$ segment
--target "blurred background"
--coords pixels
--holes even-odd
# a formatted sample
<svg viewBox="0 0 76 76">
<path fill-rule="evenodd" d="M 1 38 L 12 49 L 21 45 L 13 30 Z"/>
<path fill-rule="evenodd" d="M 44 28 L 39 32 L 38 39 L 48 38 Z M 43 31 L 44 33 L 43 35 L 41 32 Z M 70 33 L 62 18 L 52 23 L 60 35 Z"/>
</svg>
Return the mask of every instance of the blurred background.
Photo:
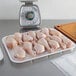
<svg viewBox="0 0 76 76">
<path fill-rule="evenodd" d="M 39 8 L 40 8 L 41 18 L 44 19 L 76 19 L 76 0 L 37 0 L 39 1 L 35 3 L 38 4 Z M 19 17 L 19 11 L 20 7 L 22 4 L 22 3 L 18 1 L 20 0 L 0 0 L 0 19 L 18 19 Z"/>
</svg>

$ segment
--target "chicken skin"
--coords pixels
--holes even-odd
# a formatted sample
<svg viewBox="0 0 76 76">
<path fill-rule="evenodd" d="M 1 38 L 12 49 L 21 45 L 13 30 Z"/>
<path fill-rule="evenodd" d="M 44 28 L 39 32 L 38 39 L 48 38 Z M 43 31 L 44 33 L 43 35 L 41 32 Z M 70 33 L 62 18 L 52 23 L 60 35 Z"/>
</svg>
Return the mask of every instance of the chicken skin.
<svg viewBox="0 0 76 76">
<path fill-rule="evenodd" d="M 53 40 L 52 40 L 49 38 L 45 39 L 47 40 L 50 47 L 56 50 L 60 47 L 57 41 Z"/>
<path fill-rule="evenodd" d="M 9 36 L 5 39 L 7 40 L 5 41 L 8 48 L 11 49 L 12 49 L 18 45 L 17 41 L 15 40 L 13 36 Z"/>
<path fill-rule="evenodd" d="M 24 59 L 26 57 L 26 53 L 22 47 L 18 46 L 17 46 L 13 48 L 14 52 L 13 50 L 14 54 L 14 57 L 20 59 Z"/>
<path fill-rule="evenodd" d="M 49 36 L 49 29 L 45 27 L 46 28 L 42 28 L 41 31 L 43 33 L 48 36 Z"/>
<path fill-rule="evenodd" d="M 31 36 L 24 33 L 23 34 L 22 40 L 25 42 L 28 41 L 33 41 L 33 37 L 31 37 Z"/>
<path fill-rule="evenodd" d="M 42 38 L 38 40 L 38 43 L 44 46 L 48 52 L 51 52 L 50 46 L 49 46 L 47 41 L 45 40 L 47 39 Z"/>
<path fill-rule="evenodd" d="M 31 42 L 24 42 L 23 45 L 24 50 L 30 55 L 32 56 L 36 56 L 36 52 L 31 49 L 33 49 L 32 44 Z"/>
<path fill-rule="evenodd" d="M 66 48 L 66 44 L 63 43 L 61 38 L 57 36 L 53 35 L 52 37 L 50 34 L 49 38 L 58 42 L 59 43 L 61 48 L 64 49 Z"/>
<path fill-rule="evenodd" d="M 33 40 L 37 40 L 35 31 L 29 31 L 27 34 L 31 36 L 32 38 L 33 36 Z"/>
<path fill-rule="evenodd" d="M 46 38 L 46 35 L 40 31 L 37 31 L 36 34 L 38 39 L 45 38 Z"/>
<path fill-rule="evenodd" d="M 34 50 L 35 50 L 37 54 L 43 54 L 41 53 L 45 52 L 45 50 L 44 46 L 38 43 L 35 43 L 34 46 Z"/>
<path fill-rule="evenodd" d="M 14 34 L 14 37 L 18 43 L 19 44 L 21 45 L 23 41 L 22 40 L 22 33 L 17 32 L 17 33 Z"/>
<path fill-rule="evenodd" d="M 49 31 L 50 35 L 53 35 L 61 37 L 62 35 L 60 32 L 52 28 L 50 28 Z"/>
<path fill-rule="evenodd" d="M 72 47 L 73 43 L 72 41 L 63 36 L 61 38 L 63 43 L 66 44 L 67 49 L 68 48 Z"/>
</svg>

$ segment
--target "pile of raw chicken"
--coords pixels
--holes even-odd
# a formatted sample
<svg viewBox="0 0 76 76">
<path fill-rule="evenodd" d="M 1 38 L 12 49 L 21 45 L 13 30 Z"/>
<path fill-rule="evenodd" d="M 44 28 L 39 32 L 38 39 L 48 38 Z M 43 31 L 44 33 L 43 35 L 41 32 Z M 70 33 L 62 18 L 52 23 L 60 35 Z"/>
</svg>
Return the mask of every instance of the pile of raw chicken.
<svg viewBox="0 0 76 76">
<path fill-rule="evenodd" d="M 13 49 L 14 53 L 14 57 L 18 59 L 22 59 L 26 58 L 27 54 L 34 57 L 35 56 L 36 56 L 45 52 L 52 53 L 50 52 L 54 52 L 61 48 L 62 49 L 64 49 L 72 47 L 73 42 L 68 39 L 65 37 L 58 31 L 52 28 L 46 28 L 46 27 L 39 30 L 35 31 L 30 31 L 22 33 L 20 33 L 18 32 L 11 36 L 10 35 L 6 37 L 6 41 L 5 41 L 8 48 L 9 49 L 13 50 L 11 49 Z"/>
</svg>

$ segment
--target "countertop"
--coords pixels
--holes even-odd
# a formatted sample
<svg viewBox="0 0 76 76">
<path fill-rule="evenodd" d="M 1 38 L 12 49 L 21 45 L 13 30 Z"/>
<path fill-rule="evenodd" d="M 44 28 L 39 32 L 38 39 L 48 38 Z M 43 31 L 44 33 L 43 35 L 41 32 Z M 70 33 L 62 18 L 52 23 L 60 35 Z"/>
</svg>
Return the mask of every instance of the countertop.
<svg viewBox="0 0 76 76">
<path fill-rule="evenodd" d="M 35 60 L 32 62 L 30 62 L 19 64 L 12 63 L 9 59 L 9 58 L 3 45 L 1 40 L 2 40 L 3 37 L 14 33 L 18 31 L 22 31 L 22 30 L 19 26 L 19 20 L 0 20 L 0 45 L 2 49 L 3 55 L 4 53 L 4 58 L 0 63 L 0 76 L 65 76 L 59 69 L 50 62 L 51 59 L 61 56 L 63 54 L 59 54 L 48 57 L 50 58 L 45 57 L 37 60 Z M 76 21 L 76 20 L 42 20 L 41 27 L 46 27 L 44 26 L 49 27 L 54 27 L 54 25 L 64 23 L 72 22 Z"/>
</svg>

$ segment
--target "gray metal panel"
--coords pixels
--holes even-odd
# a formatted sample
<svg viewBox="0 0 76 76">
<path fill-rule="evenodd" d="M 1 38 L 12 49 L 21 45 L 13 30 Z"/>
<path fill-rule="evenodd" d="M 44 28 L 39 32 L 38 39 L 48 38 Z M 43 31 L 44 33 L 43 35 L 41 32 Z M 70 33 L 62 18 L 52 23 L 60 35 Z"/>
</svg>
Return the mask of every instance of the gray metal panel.
<svg viewBox="0 0 76 76">
<path fill-rule="evenodd" d="M 0 45 L 2 49 L 4 55 L 4 59 L 1 63 L 0 61 L 0 76 L 66 76 L 60 71 L 50 62 L 51 58 L 47 59 L 49 58 L 46 58 L 34 61 L 32 64 L 31 62 L 20 64 L 15 64 L 11 62 L 10 61 L 5 50 L 5 49 L 2 44 L 1 40 L 4 36 L 9 35 L 21 30 L 19 26 L 19 21 L 17 20 L 0 20 Z M 54 27 L 55 24 L 59 24 L 64 23 L 76 21 L 76 20 L 43 20 L 41 26 L 42 27 L 46 27 L 44 26 L 49 27 Z"/>
</svg>

